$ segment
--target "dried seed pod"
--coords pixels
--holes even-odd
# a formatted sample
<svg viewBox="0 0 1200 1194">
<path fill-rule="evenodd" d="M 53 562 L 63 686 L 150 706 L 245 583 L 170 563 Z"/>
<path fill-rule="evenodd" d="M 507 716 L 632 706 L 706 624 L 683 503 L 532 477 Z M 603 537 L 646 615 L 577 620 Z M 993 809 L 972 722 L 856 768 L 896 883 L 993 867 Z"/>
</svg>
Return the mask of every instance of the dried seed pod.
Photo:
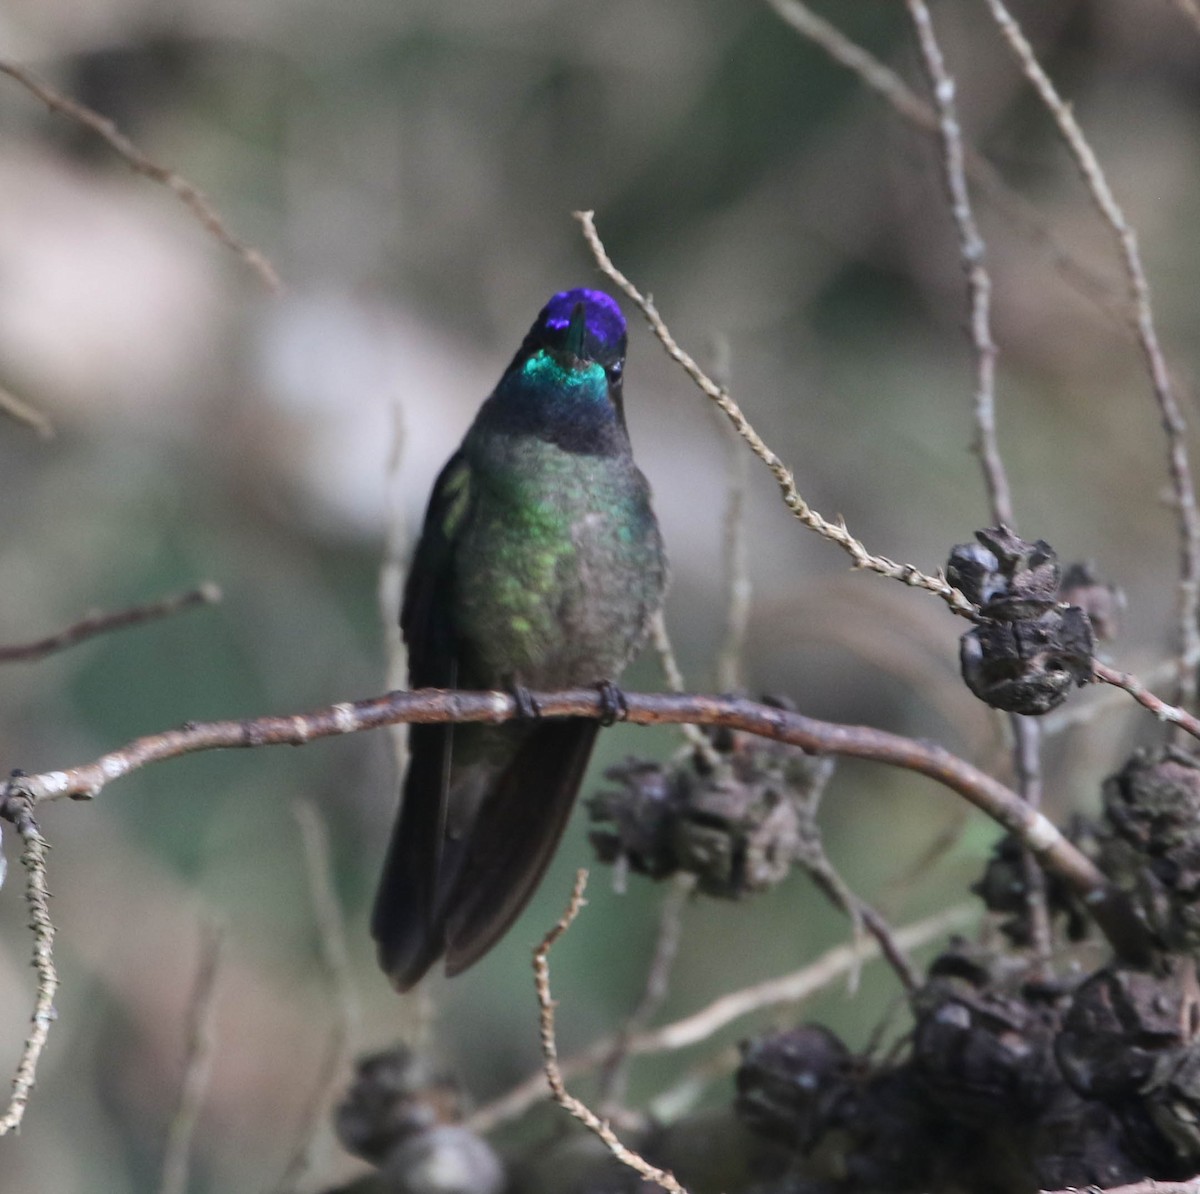
<svg viewBox="0 0 1200 1194">
<path fill-rule="evenodd" d="M 981 543 L 959 544 L 951 549 L 946 566 L 947 579 L 975 604 L 982 606 L 1007 595 L 1008 591 L 1007 579 L 1001 570 L 999 560 L 993 552 Z"/>
<path fill-rule="evenodd" d="M 1169 1143 L 1184 1168 L 1191 1174 L 1200 1160 L 1200 1047 L 1192 1045 L 1162 1054 L 1156 1061 L 1153 1071 L 1142 1092 L 1145 1107 L 1153 1124 Z"/>
<path fill-rule="evenodd" d="M 1165 950 L 1200 955 L 1200 758 L 1175 747 L 1137 752 L 1104 786 L 1105 831 L 1100 863 L 1113 880 L 1128 892 L 1136 912 Z"/>
<path fill-rule="evenodd" d="M 605 778 L 619 785 L 616 789 L 602 790 L 586 802 L 591 822 L 604 826 L 588 834 L 601 862 L 612 863 L 623 860 L 636 872 L 657 880 L 675 873 L 678 865 L 671 838 L 671 824 L 683 799 L 677 774 L 659 762 L 630 758 L 604 771 Z"/>
<path fill-rule="evenodd" d="M 1088 683 L 1092 677 L 1093 633 L 1086 613 L 1076 606 L 1059 604 L 1059 569 L 1053 549 L 1043 540 L 1025 541 L 1005 526 L 976 532 L 978 545 L 958 545 L 950 552 L 946 576 L 978 604 L 985 620 L 962 636 L 959 647 L 962 677 L 973 693 L 992 707 L 1017 714 L 1040 715 L 1060 705 L 1073 687 Z"/>
<path fill-rule="evenodd" d="M 1043 1190 L 1080 1189 L 1110 1189 L 1134 1182 L 1146 1175 L 1146 1162 L 1135 1155 L 1127 1141 L 1123 1121 L 1105 1104 L 1082 1098 L 1064 1085 L 1057 1093 L 1051 1103 L 1039 1116 L 1033 1131 L 1029 1151 L 1034 1173 L 1035 1188 Z"/>
<path fill-rule="evenodd" d="M 1004 526 L 976 531 L 977 544 L 961 544 L 951 549 L 946 568 L 947 578 L 969 598 L 982 607 L 997 601 L 1027 601 L 1051 603 L 1055 600 L 1059 584 L 1059 569 L 1055 552 L 1044 540 L 1026 541 Z"/>
<path fill-rule="evenodd" d="M 964 681 L 974 694 L 990 706 L 1008 712 L 1039 716 L 1061 705 L 1073 688 L 1087 684 L 1092 678 L 1094 642 L 1087 616 L 1078 607 L 1050 607 L 1034 617 L 1022 617 L 1012 621 L 995 621 L 978 625 L 960 639 L 960 664 Z M 984 611 L 991 617 L 997 612 L 998 601 Z"/>
<path fill-rule="evenodd" d="M 1060 1014 L 1056 993 L 1000 980 L 983 957 L 976 958 L 960 946 L 951 948 L 931 965 L 929 981 L 914 996 L 913 1066 L 929 1098 L 957 1122 L 986 1128 L 999 1118 L 1011 1123 L 1030 1122 L 1062 1083 L 1052 1051 Z"/>
<path fill-rule="evenodd" d="M 1193 964 L 1185 962 L 1163 975 L 1116 966 L 1104 968 L 1087 979 L 1074 992 L 1055 1043 L 1055 1053 L 1065 1078 L 1080 1095 L 1118 1105 L 1137 1096 L 1153 1075 L 1161 1057 L 1175 1057 L 1181 1048 L 1190 1046 L 1200 1022 L 1196 1014 L 1196 980 Z"/>
<path fill-rule="evenodd" d="M 1126 607 L 1126 596 L 1119 587 L 1099 581 L 1092 562 L 1079 562 L 1069 566 L 1062 582 L 1059 598 L 1069 604 L 1080 607 L 1087 614 L 1096 638 L 1101 641 L 1111 641 L 1118 633 L 1120 617 Z"/>
<path fill-rule="evenodd" d="M 802 1153 L 810 1151 L 833 1121 L 839 1104 L 848 1095 L 856 1066 L 850 1051 L 832 1032 L 818 1025 L 805 1025 L 792 1029 L 767 1034 L 742 1043 L 742 1060 L 736 1075 L 736 1112 L 752 1129 Z"/>
<path fill-rule="evenodd" d="M 622 786 L 596 794 L 587 804 L 595 828 L 589 836 L 602 862 L 625 861 L 633 871 L 658 879 L 680 871 L 696 874 L 701 892 L 722 898 L 736 898 L 774 886 L 784 878 L 805 848 L 803 805 L 827 781 L 831 767 L 828 759 L 813 759 L 800 750 L 739 733 L 726 732 L 712 739 L 720 752 L 720 765 L 715 769 L 694 755 L 673 766 L 630 759 L 605 775 Z"/>
<path fill-rule="evenodd" d="M 1028 881 L 1023 844 L 1014 834 L 1005 834 L 993 846 L 983 877 L 970 888 L 982 899 L 989 911 L 1005 916 L 999 926 L 1005 937 L 1017 947 L 1026 948 L 1031 944 Z M 1056 875 L 1045 874 L 1045 896 L 1049 913 L 1064 918 L 1066 935 L 1070 941 L 1081 941 L 1087 934 L 1091 924 L 1081 900 L 1072 888 Z M 1066 838 L 1093 857 L 1098 851 L 1095 826 L 1082 817 L 1075 817 L 1065 832 Z"/>
<path fill-rule="evenodd" d="M 374 1164 L 380 1164 L 403 1140 L 441 1124 L 456 1122 L 461 1116 L 461 1102 L 457 1085 L 448 1077 L 431 1071 L 425 1061 L 403 1046 L 369 1055 L 358 1060 L 354 1079 L 335 1113 L 335 1131 L 348 1152 Z"/>
</svg>

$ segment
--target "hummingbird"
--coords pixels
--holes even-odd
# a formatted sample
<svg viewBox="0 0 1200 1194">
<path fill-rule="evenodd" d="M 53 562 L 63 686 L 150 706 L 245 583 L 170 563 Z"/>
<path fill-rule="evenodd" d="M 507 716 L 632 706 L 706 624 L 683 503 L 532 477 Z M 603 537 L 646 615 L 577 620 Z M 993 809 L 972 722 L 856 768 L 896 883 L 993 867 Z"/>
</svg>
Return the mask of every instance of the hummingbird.
<svg viewBox="0 0 1200 1194">
<path fill-rule="evenodd" d="M 556 293 L 547 303 L 434 485 L 406 585 L 400 621 L 408 651 L 410 688 L 501 689 L 513 692 L 524 715 L 503 725 L 413 725 L 401 801 L 371 919 L 381 965 L 399 991 L 409 990 L 443 955 L 448 975 L 461 973 L 498 943 L 533 895 L 563 834 L 600 726 L 596 719 L 537 717 L 528 692 L 598 684 L 612 701 L 615 681 L 642 644 L 666 592 L 667 563 L 647 481 L 634 462 L 622 404 L 627 328 L 618 304 L 602 291 L 579 288 Z"/>
</svg>

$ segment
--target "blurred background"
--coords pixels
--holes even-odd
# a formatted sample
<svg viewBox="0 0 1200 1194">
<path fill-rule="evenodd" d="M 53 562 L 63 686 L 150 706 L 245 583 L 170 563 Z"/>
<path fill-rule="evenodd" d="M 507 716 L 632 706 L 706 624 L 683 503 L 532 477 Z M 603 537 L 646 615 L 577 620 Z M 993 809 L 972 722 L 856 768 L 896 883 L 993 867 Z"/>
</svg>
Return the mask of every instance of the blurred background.
<svg viewBox="0 0 1200 1194">
<path fill-rule="evenodd" d="M 1 420 L 3 642 L 29 641 L 80 618 L 212 580 L 224 602 L 0 672 L 3 765 L 35 772 L 85 761 L 137 735 L 196 719 L 292 712 L 384 690 L 386 649 L 375 590 L 392 507 L 415 536 L 430 483 L 550 292 L 600 282 L 570 212 L 591 207 L 616 263 L 653 296 L 681 343 L 706 363 L 725 339 L 734 394 L 820 511 L 842 515 L 872 550 L 934 570 L 990 516 L 974 458 L 964 284 L 933 145 L 763 5 L 726 0 L 421 0 L 270 3 L 266 0 L 9 0 L 0 13 L 0 52 L 102 113 L 211 197 L 231 230 L 268 254 L 286 287 L 274 297 L 163 188 L 135 175 L 96 139 L 0 77 L 0 383 L 54 420 L 54 439 Z M 355 1050 L 425 1034 L 479 1103 L 495 1097 L 538 1065 L 529 948 L 561 912 L 575 867 L 592 861 L 581 813 L 536 901 L 502 946 L 462 979 L 431 982 L 432 1024 L 392 993 L 375 966 L 365 921 L 398 790 L 387 737 L 379 733 L 284 750 L 189 757 L 118 782 L 92 804 L 45 807 L 61 977 L 58 1017 L 21 1136 L 0 1142 L 0 1187 L 8 1193 L 155 1189 L 183 1065 L 188 1005 L 207 917 L 225 924 L 211 1079 L 198 1128 L 193 1190 L 272 1189 L 293 1151 L 342 1010 L 325 974 L 295 806 L 312 801 L 328 834 L 358 1007 Z M 1064 560 L 1089 559 L 1130 601 L 1114 658 L 1144 672 L 1172 650 L 1176 546 L 1158 417 L 1138 352 L 1107 305 L 1082 292 L 1019 222 L 980 199 L 1000 343 L 999 430 L 1022 533 L 1050 540 Z M 930 737 L 1009 777 L 1003 726 L 957 682 L 957 623 L 936 600 L 846 568 L 846 557 L 790 520 L 765 469 L 749 466 L 746 539 L 753 594 L 743 682 L 750 691 L 788 694 L 804 713 Z M 1200 30 L 1183 0 L 1064 0 L 1014 9 L 1087 129 L 1140 236 L 1168 358 L 1190 400 L 1200 259 Z M 703 399 L 634 319 L 625 392 L 636 453 L 653 486 L 674 568 L 667 616 L 690 688 L 711 689 L 725 615 L 722 544 L 729 440 Z M 997 833 L 943 790 L 904 775 L 844 764 L 825 801 L 827 848 L 849 882 L 899 923 L 963 900 Z M 1112 295 L 1124 292 L 1111 238 L 981 5 L 942 2 L 933 7 L 969 136 Z M 846 922 L 799 876 L 760 900 L 690 905 L 666 1019 L 755 980 L 797 968 L 849 934 Z M 613 1029 L 638 1000 L 663 893 L 635 877 L 622 896 L 596 865 L 586 912 L 554 957 L 564 1051 Z M 1098 783 L 1153 726 L 1122 709 L 1050 747 L 1047 798 L 1056 817 L 1095 804 Z M 0 1074 L 16 1064 L 33 996 L 20 870 L 10 839 L 8 884 L 0 895 Z M 906 15 L 896 0 L 819 7 L 924 94 Z M 874 968 L 854 996 L 836 986 L 805 1009 L 860 1047 L 898 997 L 895 980 Z M 604 733 L 588 787 L 629 752 L 664 757 L 678 735 L 619 727 Z M 643 1102 L 716 1047 L 634 1065 L 630 1100 Z M 323 1126 L 309 1187 L 356 1171 Z M 629 688 L 662 686 L 649 658 L 627 675 Z M 727 1077 L 705 1097 L 728 1100 Z"/>
</svg>

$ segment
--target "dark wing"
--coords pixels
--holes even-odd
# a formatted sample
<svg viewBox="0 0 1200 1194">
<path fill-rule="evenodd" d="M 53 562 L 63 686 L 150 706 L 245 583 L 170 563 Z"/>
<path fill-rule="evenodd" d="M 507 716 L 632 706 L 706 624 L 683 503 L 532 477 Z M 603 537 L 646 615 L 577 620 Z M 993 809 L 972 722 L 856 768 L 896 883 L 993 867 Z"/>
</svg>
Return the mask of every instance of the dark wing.
<svg viewBox="0 0 1200 1194">
<path fill-rule="evenodd" d="M 437 912 L 439 893 L 454 727 L 450 725 L 413 725 L 410 729 L 410 761 L 402 792 L 400 813 L 392 835 L 372 915 L 372 933 L 378 945 L 380 964 L 401 991 L 413 986 L 444 950 L 443 932 Z M 460 451 L 452 456 L 435 483 L 406 586 L 400 621 L 409 656 L 409 686 L 451 688 L 457 683 L 458 648 L 451 618 L 454 577 L 454 544 L 466 515 L 470 499 L 470 468 Z"/>
<path fill-rule="evenodd" d="M 497 777 L 472 826 L 458 878 L 450 894 L 445 915 L 446 970 L 449 975 L 460 973 L 484 955 L 505 933 L 529 901 L 549 865 L 567 823 L 599 729 L 598 721 L 587 719 L 551 720 L 526 730 L 512 759 Z"/>
</svg>

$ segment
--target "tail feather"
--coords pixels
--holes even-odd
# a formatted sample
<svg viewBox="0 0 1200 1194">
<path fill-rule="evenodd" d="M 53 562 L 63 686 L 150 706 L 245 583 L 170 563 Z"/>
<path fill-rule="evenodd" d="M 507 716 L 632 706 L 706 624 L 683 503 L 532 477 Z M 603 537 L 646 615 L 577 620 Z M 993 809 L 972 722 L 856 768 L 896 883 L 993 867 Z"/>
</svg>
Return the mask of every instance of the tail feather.
<svg viewBox="0 0 1200 1194">
<path fill-rule="evenodd" d="M 437 795 L 446 785 L 446 761 L 450 746 L 448 727 L 437 725 L 413 725 L 410 731 L 410 760 L 403 788 L 400 812 L 394 826 L 372 914 L 371 931 L 377 943 L 380 964 L 401 992 L 413 987 L 442 953 L 445 945 L 436 921 L 438 876 L 442 863 L 444 800 Z"/>
<path fill-rule="evenodd" d="M 448 974 L 457 974 L 478 960 L 498 942 L 528 903 L 550 862 L 567 823 L 600 726 L 591 719 L 555 719 L 533 725 L 502 727 L 515 740 L 512 754 L 487 775 L 485 790 L 464 800 L 464 789 L 478 789 L 478 758 L 472 777 L 450 764 L 451 726 L 413 726 L 401 811 L 393 833 L 373 911 L 372 926 L 381 965 L 401 992 L 410 989 L 444 953 Z M 457 794 L 459 803 L 477 807 L 464 826 L 453 824 L 464 816 L 462 808 L 449 808 Z M 457 754 L 474 754 L 465 743 L 455 743 Z M 489 727 L 486 732 L 494 741 L 502 729 Z"/>
<path fill-rule="evenodd" d="M 562 719 L 541 723 L 526 736 L 511 764 L 505 769 L 483 803 L 470 835 L 469 844 L 446 913 L 447 974 L 454 976 L 476 962 L 500 940 L 527 905 L 547 869 L 565 829 L 593 748 L 600 723 L 589 719 Z"/>
</svg>

